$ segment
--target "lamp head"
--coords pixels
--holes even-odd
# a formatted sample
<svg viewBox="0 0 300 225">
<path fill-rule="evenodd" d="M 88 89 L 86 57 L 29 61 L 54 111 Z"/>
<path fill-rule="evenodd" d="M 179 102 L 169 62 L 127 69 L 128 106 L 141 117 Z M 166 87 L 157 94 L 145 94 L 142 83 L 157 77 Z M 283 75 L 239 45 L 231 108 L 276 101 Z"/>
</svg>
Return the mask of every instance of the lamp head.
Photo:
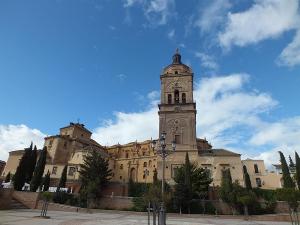
<svg viewBox="0 0 300 225">
<path fill-rule="evenodd" d="M 176 143 L 174 139 L 172 142 L 172 150 L 175 151 L 176 147 Z"/>
</svg>

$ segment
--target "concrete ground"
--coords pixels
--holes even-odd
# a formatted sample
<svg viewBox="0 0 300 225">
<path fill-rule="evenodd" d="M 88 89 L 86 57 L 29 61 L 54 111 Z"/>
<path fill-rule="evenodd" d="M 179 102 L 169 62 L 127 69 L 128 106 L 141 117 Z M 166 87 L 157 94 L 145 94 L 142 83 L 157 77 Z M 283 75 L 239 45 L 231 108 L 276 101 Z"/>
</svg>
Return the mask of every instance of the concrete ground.
<svg viewBox="0 0 300 225">
<path fill-rule="evenodd" d="M 80 213 L 56 211 L 48 211 L 47 215 L 51 217 L 50 219 L 35 218 L 40 215 L 40 210 L 8 210 L 4 211 L 0 211 L 0 224 L 3 225 L 69 225 L 147 225 L 147 215 L 142 213 L 137 213 L 113 211 L 102 211 L 90 214 L 86 213 Z M 286 222 L 262 221 L 246 221 L 239 219 L 210 218 L 205 217 L 193 218 L 186 216 L 170 215 L 167 220 L 167 225 L 286 225 L 291 224 Z"/>
</svg>

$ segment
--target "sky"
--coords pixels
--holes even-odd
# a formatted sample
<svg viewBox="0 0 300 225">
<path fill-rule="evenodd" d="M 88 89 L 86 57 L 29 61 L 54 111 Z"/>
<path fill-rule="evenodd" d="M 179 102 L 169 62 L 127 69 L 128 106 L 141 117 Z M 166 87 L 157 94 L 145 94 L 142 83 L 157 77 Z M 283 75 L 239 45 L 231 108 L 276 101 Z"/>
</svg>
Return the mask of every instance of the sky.
<svg viewBox="0 0 300 225">
<path fill-rule="evenodd" d="M 194 73 L 194 99 L 197 105 L 197 137 L 206 139 L 216 148 L 224 148 L 242 154 L 242 158 L 264 159 L 268 168 L 279 161 L 278 150 L 293 157 L 296 150 L 300 154 L 300 17 L 299 0 L 192 0 L 186 1 L 172 0 L 0 0 L 0 160 L 7 160 L 9 151 L 26 148 L 32 140 L 38 147 L 42 147 L 44 136 L 57 134 L 60 128 L 72 122 L 80 122 L 93 132 L 93 138 L 103 145 L 121 144 L 133 141 L 140 141 L 158 137 L 158 107 L 160 87 L 160 73 L 165 66 L 169 65 L 176 48 L 179 48 L 183 62 L 191 67 Z"/>
</svg>

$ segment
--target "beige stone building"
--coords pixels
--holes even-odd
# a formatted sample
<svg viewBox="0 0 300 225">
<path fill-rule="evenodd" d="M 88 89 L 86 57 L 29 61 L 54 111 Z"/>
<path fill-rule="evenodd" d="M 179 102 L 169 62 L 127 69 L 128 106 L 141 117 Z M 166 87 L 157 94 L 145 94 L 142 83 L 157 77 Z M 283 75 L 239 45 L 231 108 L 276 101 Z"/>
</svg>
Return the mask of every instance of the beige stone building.
<svg viewBox="0 0 300 225">
<path fill-rule="evenodd" d="M 158 106 L 159 124 L 159 129 L 158 138 L 164 131 L 166 134 L 166 148 L 173 152 L 166 158 L 165 171 L 166 180 L 170 185 L 174 184 L 173 178 L 177 168 L 184 164 L 186 152 L 188 153 L 191 161 L 197 163 L 198 166 L 209 170 L 210 174 L 213 179 L 212 186 L 216 186 L 220 185 L 223 170 L 230 169 L 233 181 L 237 181 L 244 186 L 243 170 L 242 167 L 246 165 L 251 179 L 252 185 L 263 188 L 272 189 L 280 187 L 280 174 L 267 172 L 263 160 L 241 160 L 241 155 L 224 149 L 215 149 L 207 140 L 198 138 L 196 132 L 196 104 L 193 98 L 193 72 L 191 68 L 181 62 L 181 56 L 178 51 L 174 54 L 172 63 L 164 68 L 160 76 L 161 84 L 161 100 Z M 116 187 L 126 185 L 130 178 L 135 181 L 149 183 L 153 181 L 153 174 L 156 169 L 160 179 L 163 171 L 161 158 L 157 155 L 158 145 L 152 148 L 152 140 L 147 140 L 143 142 L 134 142 L 122 145 L 104 146 L 101 145 L 91 138 L 92 133 L 81 124 L 77 123 L 69 123 L 71 125 L 61 128 L 58 135 L 50 136 L 45 138 L 45 145 L 49 152 L 45 172 L 46 173 L 49 169 L 54 186 L 60 177 L 64 166 L 68 164 L 68 183 L 75 189 L 79 188 L 78 182 L 80 166 L 83 162 L 85 156 L 93 149 L 101 152 L 103 156 L 108 158 L 110 167 L 113 171 L 112 182 Z M 14 173 L 18 164 L 19 160 L 23 154 L 23 150 L 19 150 L 10 152 L 8 161 L 2 176 L 5 176 L 9 172 Z M 172 142 L 176 142 L 176 150 L 172 151 Z"/>
</svg>

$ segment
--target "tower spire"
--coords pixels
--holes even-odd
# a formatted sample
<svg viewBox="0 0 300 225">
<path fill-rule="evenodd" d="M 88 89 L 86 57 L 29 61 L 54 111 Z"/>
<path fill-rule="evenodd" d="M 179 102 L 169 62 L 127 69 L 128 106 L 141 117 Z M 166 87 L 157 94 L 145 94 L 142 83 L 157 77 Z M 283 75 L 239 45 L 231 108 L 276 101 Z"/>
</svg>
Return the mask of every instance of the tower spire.
<svg viewBox="0 0 300 225">
<path fill-rule="evenodd" d="M 176 48 L 176 51 L 172 58 L 173 60 L 172 64 L 182 64 L 181 60 L 181 56 L 179 52 L 179 50 L 180 49 Z"/>
</svg>

